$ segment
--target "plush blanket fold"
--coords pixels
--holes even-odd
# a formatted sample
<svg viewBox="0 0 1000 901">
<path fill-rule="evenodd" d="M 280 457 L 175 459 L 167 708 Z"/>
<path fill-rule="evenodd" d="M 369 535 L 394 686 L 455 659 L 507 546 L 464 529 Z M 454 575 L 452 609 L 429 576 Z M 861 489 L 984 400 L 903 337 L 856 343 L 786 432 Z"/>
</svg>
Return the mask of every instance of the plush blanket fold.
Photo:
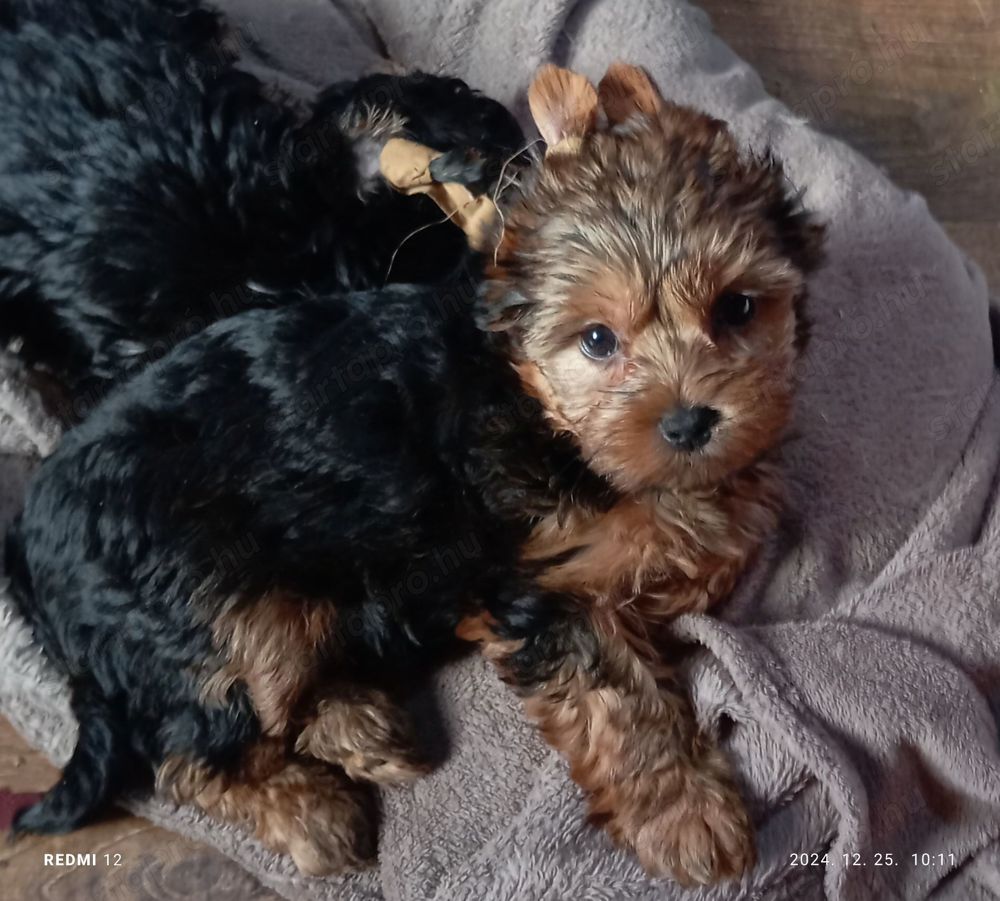
<svg viewBox="0 0 1000 901">
<path fill-rule="evenodd" d="M 849 148 L 812 130 L 764 93 L 759 78 L 713 36 L 704 16 L 681 0 L 537 0 L 371 0 L 367 2 L 228 0 L 223 5 L 243 31 L 247 66 L 301 90 L 368 68 L 397 65 L 454 73 L 523 113 L 525 89 L 536 66 L 551 59 L 598 77 L 616 57 L 647 67 L 669 98 L 699 106 L 728 121 L 747 146 L 774 148 L 809 205 L 829 224 L 829 261 L 815 281 L 809 309 L 814 336 L 805 361 L 793 436 L 785 449 L 789 508 L 781 529 L 718 618 L 685 617 L 675 625 L 678 635 L 700 646 L 689 673 L 696 706 L 705 726 L 723 732 L 759 824 L 760 865 L 743 883 L 685 892 L 667 880 L 648 881 L 633 861 L 582 822 L 583 803 L 560 761 L 544 748 L 493 673 L 476 659 L 443 670 L 435 687 L 452 748 L 440 771 L 411 787 L 385 792 L 380 861 L 376 870 L 346 879 L 309 880 L 235 830 L 149 800 L 129 805 L 159 823 L 217 846 L 287 898 L 346 901 L 626 899 L 983 899 L 1000 897 L 1000 500 L 1000 382 L 995 369 L 986 286 L 979 272 L 948 241 L 920 198 L 900 190 Z M 0 709 L 32 742 L 63 763 L 72 748 L 73 729 L 62 684 L 50 673 L 22 624 L 0 596 Z M 17 508 L 32 462 L 51 448 L 56 435 L 9 357 L 0 370 L 0 528 Z"/>
</svg>

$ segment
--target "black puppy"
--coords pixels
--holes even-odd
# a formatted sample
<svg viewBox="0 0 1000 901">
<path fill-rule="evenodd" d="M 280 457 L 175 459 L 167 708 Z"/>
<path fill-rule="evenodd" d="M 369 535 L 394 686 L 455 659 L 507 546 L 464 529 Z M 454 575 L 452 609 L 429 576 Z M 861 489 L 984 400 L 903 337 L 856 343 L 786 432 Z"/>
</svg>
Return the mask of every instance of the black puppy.
<svg viewBox="0 0 1000 901">
<path fill-rule="evenodd" d="M 393 783 L 422 772 L 406 718 L 382 688 L 406 683 L 400 675 L 454 640 L 462 618 L 480 611 L 477 598 L 488 598 L 491 619 L 508 639 L 532 639 L 516 663 L 523 682 L 535 683 L 557 668 L 558 647 L 584 642 L 573 654 L 597 654 L 574 630 L 548 630 L 562 615 L 514 589 L 518 547 L 531 522 L 574 497 L 601 502 L 609 491 L 543 423 L 537 404 L 522 394 L 496 339 L 475 327 L 469 306 L 471 280 L 443 287 L 395 286 L 377 292 L 286 302 L 280 309 L 254 310 L 214 324 L 141 372 L 66 436 L 32 487 L 20 524 L 7 536 L 7 559 L 15 596 L 43 646 L 72 683 L 72 706 L 81 726 L 77 746 L 60 783 L 42 802 L 17 817 L 17 831 L 60 832 L 80 825 L 119 791 L 156 773 L 157 786 L 224 819 L 249 823 L 267 845 L 290 852 L 304 872 L 317 873 L 360 864 L 374 849 L 365 796 L 353 780 Z"/>
<path fill-rule="evenodd" d="M 470 148 L 477 159 L 464 166 L 471 179 L 480 178 L 483 158 L 491 162 L 493 176 L 523 142 L 519 126 L 500 104 L 480 96 L 458 80 L 424 75 L 372 76 L 326 89 L 303 117 L 293 104 L 276 98 L 256 79 L 235 69 L 222 21 L 195 0 L 12 0 L 0 6 L 0 342 L 20 338 L 26 360 L 44 364 L 70 386 L 76 405 L 67 418 L 76 419 L 117 380 L 214 320 L 251 307 L 272 306 L 280 293 L 380 287 L 387 281 L 432 282 L 448 273 L 466 252 L 465 236 L 449 226 L 413 232 L 444 217 L 430 199 L 399 197 L 378 176 L 377 153 L 387 137 L 402 135 L 465 159 Z"/>
</svg>

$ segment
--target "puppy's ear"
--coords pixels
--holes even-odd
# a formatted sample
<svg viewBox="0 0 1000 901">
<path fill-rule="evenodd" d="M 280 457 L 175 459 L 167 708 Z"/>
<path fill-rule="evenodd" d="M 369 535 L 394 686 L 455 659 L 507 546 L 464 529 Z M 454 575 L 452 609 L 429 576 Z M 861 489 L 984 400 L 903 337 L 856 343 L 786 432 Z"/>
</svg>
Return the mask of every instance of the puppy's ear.
<svg viewBox="0 0 1000 901">
<path fill-rule="evenodd" d="M 789 181 L 781 164 L 769 150 L 764 158 L 771 183 L 768 195 L 768 212 L 775 225 L 777 234 L 782 246 L 782 251 L 807 276 L 823 264 L 825 256 L 826 227 L 804 207 L 802 194 Z"/>
<path fill-rule="evenodd" d="M 597 92 L 588 79 L 580 74 L 551 65 L 546 65 L 539 71 L 531 85 L 528 94 L 529 107 L 534 121 L 550 150 L 558 145 L 567 146 L 578 142 L 595 130 L 599 106 Z"/>
<path fill-rule="evenodd" d="M 812 218 L 809 214 L 800 213 L 785 222 L 783 237 L 789 255 L 805 274 L 810 274 L 822 265 L 825 259 L 826 227 Z"/>
<path fill-rule="evenodd" d="M 656 86 L 646 72 L 638 67 L 616 62 L 607 71 L 598 86 L 599 101 L 610 125 L 620 124 L 636 113 L 655 118 L 665 106 L 665 101 Z"/>
</svg>

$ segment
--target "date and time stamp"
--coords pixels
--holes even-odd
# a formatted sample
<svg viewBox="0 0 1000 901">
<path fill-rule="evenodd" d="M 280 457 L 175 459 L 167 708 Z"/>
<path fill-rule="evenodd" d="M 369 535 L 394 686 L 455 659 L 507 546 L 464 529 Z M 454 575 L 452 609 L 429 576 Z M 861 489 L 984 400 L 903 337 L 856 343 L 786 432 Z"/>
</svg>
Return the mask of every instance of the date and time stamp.
<svg viewBox="0 0 1000 901">
<path fill-rule="evenodd" d="M 953 867 L 957 865 L 957 857 L 953 852 L 923 853 L 915 852 L 905 855 L 888 852 L 875 852 L 870 855 L 864 855 L 858 852 L 847 852 L 834 855 L 828 852 L 791 852 L 789 860 L 790 867 L 828 867 L 836 863 L 849 867 L 882 867 L 889 868 L 905 865 L 916 867 Z"/>
</svg>

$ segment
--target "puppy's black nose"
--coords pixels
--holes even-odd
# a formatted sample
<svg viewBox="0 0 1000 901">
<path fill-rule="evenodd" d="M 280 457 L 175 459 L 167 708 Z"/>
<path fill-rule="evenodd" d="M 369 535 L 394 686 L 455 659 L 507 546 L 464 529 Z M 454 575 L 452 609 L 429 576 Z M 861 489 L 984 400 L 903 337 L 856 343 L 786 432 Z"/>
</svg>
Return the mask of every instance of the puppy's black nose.
<svg viewBox="0 0 1000 901">
<path fill-rule="evenodd" d="M 691 452 L 704 447 L 711 438 L 713 429 L 720 417 L 717 411 L 708 407 L 700 406 L 695 407 L 681 406 L 664 415 L 659 424 L 660 432 L 669 444 L 680 450 Z"/>
</svg>

